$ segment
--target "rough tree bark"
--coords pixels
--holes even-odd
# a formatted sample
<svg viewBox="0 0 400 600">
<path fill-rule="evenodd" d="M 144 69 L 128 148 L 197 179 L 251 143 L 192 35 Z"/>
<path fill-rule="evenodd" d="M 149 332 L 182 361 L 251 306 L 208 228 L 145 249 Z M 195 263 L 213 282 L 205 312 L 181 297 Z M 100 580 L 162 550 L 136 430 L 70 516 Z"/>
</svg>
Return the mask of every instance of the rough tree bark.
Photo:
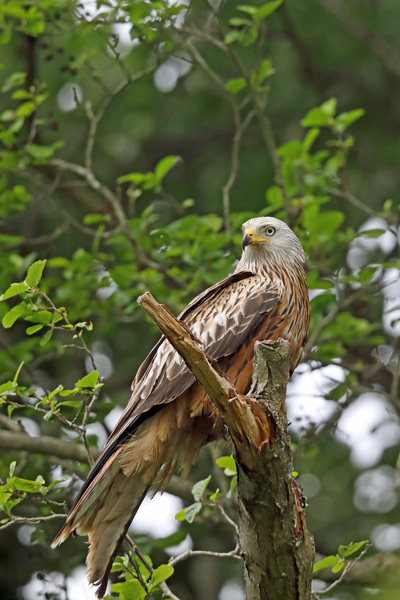
<svg viewBox="0 0 400 600">
<path fill-rule="evenodd" d="M 283 341 L 258 343 L 255 352 L 255 364 L 253 384 L 249 397 L 239 395 L 213 359 L 201 351 L 201 343 L 190 331 L 186 325 L 180 322 L 164 307 L 158 304 L 150 294 L 146 293 L 138 299 L 142 307 L 157 325 L 182 357 L 198 381 L 205 389 L 225 421 L 234 445 L 238 470 L 239 542 L 245 570 L 247 600 L 309 600 L 311 596 L 311 587 L 314 552 L 313 540 L 307 529 L 304 516 L 302 496 L 292 476 L 292 458 L 285 411 L 285 396 L 288 377 L 288 342 Z"/>
<path fill-rule="evenodd" d="M 240 544 L 244 562 L 247 598 L 261 600 L 305 600 L 311 598 L 311 586 L 314 551 L 313 539 L 307 530 L 303 509 L 304 504 L 301 492 L 292 476 L 293 462 L 286 415 L 284 411 L 286 388 L 289 377 L 288 366 L 288 341 L 257 343 L 255 349 L 255 364 L 252 389 L 249 394 L 253 399 L 262 402 L 269 417 L 270 435 L 258 452 L 251 468 L 238 460 L 238 493 Z"/>
</svg>

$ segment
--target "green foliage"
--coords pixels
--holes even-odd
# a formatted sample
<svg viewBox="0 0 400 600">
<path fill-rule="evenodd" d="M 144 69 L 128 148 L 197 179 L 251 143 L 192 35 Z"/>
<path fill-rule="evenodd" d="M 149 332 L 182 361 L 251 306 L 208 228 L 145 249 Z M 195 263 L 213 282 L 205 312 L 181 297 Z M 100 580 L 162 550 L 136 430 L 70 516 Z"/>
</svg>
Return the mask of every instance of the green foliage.
<svg viewBox="0 0 400 600">
<path fill-rule="evenodd" d="M 144 556 L 144 561 L 136 556 L 132 553 L 121 558 L 117 558 L 113 566 L 112 571 L 123 571 L 124 582 L 111 584 L 111 591 L 124 600 L 142 600 L 150 595 L 157 592 L 160 583 L 164 582 L 173 575 L 174 569 L 171 565 L 163 564 L 153 569 L 151 558 L 148 556 Z"/>
<path fill-rule="evenodd" d="M 313 571 L 315 573 L 322 569 L 330 567 L 333 573 L 338 573 L 342 570 L 346 563 L 345 559 L 357 552 L 367 544 L 368 544 L 368 540 L 355 543 L 352 542 L 346 545 L 341 545 L 338 547 L 338 551 L 336 555 L 330 555 L 319 561 L 314 564 Z"/>
<path fill-rule="evenodd" d="M 391 284 L 398 276 L 399 181 L 396 98 L 399 87 L 393 26 L 400 18 L 400 6 L 373 7 L 350 5 L 353 27 L 328 7 L 308 6 L 294 1 L 186 3 L 109 0 L 81 5 L 73 0 L 11 1 L 0 4 L 0 189 L 1 299 L 0 392 L 1 428 L 26 435 L 32 431 L 90 449 L 96 445 L 99 426 L 115 405 L 125 406 L 134 372 L 158 338 L 157 328 L 144 318 L 136 300 L 147 289 L 177 315 L 196 294 L 230 274 L 240 254 L 241 224 L 255 215 L 270 214 L 288 222 L 298 235 L 307 254 L 307 280 L 312 296 L 311 336 L 303 358 L 313 375 L 332 367 L 342 369 L 343 377 L 323 385 L 318 393 L 337 411 L 325 424 L 311 419 L 301 432 L 294 420 L 296 471 L 316 477 L 321 490 L 308 498 L 307 521 L 323 554 L 330 554 L 324 562 L 339 571 L 358 544 L 338 545 L 345 539 L 372 539 L 377 527 L 398 523 L 398 505 L 384 512 L 365 510 L 353 501 L 360 476 L 369 471 L 350 462 L 348 447 L 339 435 L 338 418 L 366 394 L 384 403 L 390 425 L 395 427 L 398 304 Z M 59 468 L 68 479 L 62 487 L 54 484 L 54 458 L 25 451 L 11 474 L 16 454 L 2 447 L 0 474 L 5 529 L 0 551 L 5 560 L 0 573 L 5 596 L 14 597 L 35 571 L 69 573 L 84 561 L 86 546 L 78 541 L 36 561 L 16 539 L 18 524 L 28 517 L 44 550 L 57 529 L 44 519 L 65 508 L 76 491 L 75 475 L 88 467 L 64 461 Z M 159 541 L 137 536 L 157 566 L 152 572 L 132 553 L 116 559 L 113 570 L 123 574 L 112 590 L 112 597 L 139 598 L 161 595 L 159 583 L 172 575 L 167 549 L 190 534 L 195 548 L 232 549 L 232 533 L 220 528 L 221 505 L 234 515 L 236 466 L 232 455 L 219 458 L 213 476 L 206 451 L 193 472 L 193 502 L 178 513 L 180 531 Z M 177 569 L 173 577 L 185 597 L 201 600 L 205 596 L 191 579 L 191 569 Z M 388 436 L 374 469 L 395 468 L 397 453 Z M 215 589 L 241 574 L 239 566 L 221 564 Z M 346 587 L 345 580 L 339 585 L 352 600 L 362 600 L 366 590 Z M 32 566 L 15 574 L 16 559 Z M 383 425 L 376 423 L 370 426 L 378 440 Z M 375 43 L 361 45 L 360 39 L 372 39 Z"/>
<path fill-rule="evenodd" d="M 233 29 L 226 34 L 224 40 L 227 45 L 237 42 L 246 47 L 255 44 L 259 35 L 263 20 L 270 16 L 282 4 L 283 0 L 276 0 L 274 1 L 265 3 L 260 6 L 256 6 L 249 4 L 236 6 L 237 10 L 247 15 L 251 18 L 235 17 L 230 19 L 229 24 L 238 29 Z"/>
<path fill-rule="evenodd" d="M 62 480 L 53 480 L 49 486 L 45 486 L 45 481 L 41 475 L 38 475 L 34 481 L 14 475 L 17 463 L 14 461 L 9 468 L 9 475 L 4 483 L 0 487 L 0 510 L 8 515 L 0 520 L 0 524 L 6 524 L 13 518 L 12 509 L 32 494 L 40 494 L 44 505 L 46 508 L 46 495 Z"/>
<path fill-rule="evenodd" d="M 129 182 L 134 184 L 136 197 L 138 197 L 138 190 L 142 189 L 145 190 L 154 190 L 158 192 L 161 190 L 161 185 L 164 178 L 167 174 L 179 160 L 179 157 L 175 156 L 167 156 L 160 161 L 156 166 L 154 172 L 144 173 L 132 173 L 118 178 L 117 182 L 122 183 Z"/>
<path fill-rule="evenodd" d="M 231 478 L 228 491 L 224 494 L 220 493 L 219 487 L 213 492 L 206 491 L 211 480 L 212 476 L 210 475 L 205 479 L 199 481 L 192 487 L 192 492 L 195 502 L 177 513 L 175 517 L 177 521 L 186 521 L 190 524 L 194 522 L 196 515 L 200 514 L 204 507 L 209 511 L 215 512 L 215 508 L 224 496 L 228 499 L 231 499 L 237 485 L 237 472 L 235 460 L 232 455 L 220 457 L 215 461 L 219 467 L 224 469 L 224 475 Z"/>
</svg>

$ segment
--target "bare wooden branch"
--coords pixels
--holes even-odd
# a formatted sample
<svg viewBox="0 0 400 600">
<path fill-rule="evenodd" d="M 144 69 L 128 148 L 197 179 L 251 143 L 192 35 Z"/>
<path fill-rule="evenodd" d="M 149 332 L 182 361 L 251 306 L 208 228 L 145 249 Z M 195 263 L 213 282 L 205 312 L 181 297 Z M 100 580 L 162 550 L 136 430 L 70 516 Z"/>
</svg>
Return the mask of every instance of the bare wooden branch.
<svg viewBox="0 0 400 600">
<path fill-rule="evenodd" d="M 150 294 L 146 292 L 138 301 L 185 361 L 188 367 L 205 390 L 223 417 L 234 443 L 238 470 L 239 543 L 245 569 L 247 600 L 309 600 L 311 596 L 311 586 L 314 551 L 312 538 L 307 530 L 304 516 L 302 495 L 291 475 L 293 469 L 285 408 L 285 396 L 288 377 L 288 354 L 289 344 L 284 340 L 260 344 L 256 346 L 254 379 L 251 393 L 256 399 L 239 395 L 212 358 L 204 353 L 186 325 L 177 321 L 166 308 L 158 304 Z"/>
<path fill-rule="evenodd" d="M 221 414 L 228 428 L 240 461 L 250 469 L 254 467 L 254 458 L 264 444 L 268 443 L 270 435 L 268 417 L 262 405 L 238 394 L 236 390 L 220 369 L 217 362 L 203 352 L 199 345 L 199 341 L 190 331 L 186 325 L 177 321 L 170 311 L 158 303 L 148 291 L 139 298 L 138 302 L 157 325 L 182 357 L 198 381 L 202 385 Z"/>
<path fill-rule="evenodd" d="M 49 436 L 32 437 L 24 433 L 0 430 L 0 448 L 17 451 L 28 451 L 32 453 L 36 453 L 87 463 L 88 459 L 84 445 L 66 441 Z M 93 447 L 92 452 L 95 456 L 99 456 L 99 451 Z"/>
<path fill-rule="evenodd" d="M 48 456 L 58 463 L 77 475 L 84 480 L 88 473 L 84 473 L 74 465 L 73 461 L 88 463 L 88 457 L 85 446 L 74 441 L 68 441 L 48 436 L 32 437 L 18 429 L 18 425 L 14 421 L 8 420 L 16 426 L 12 431 L 7 431 L 0 429 L 0 449 L 7 451 L 36 453 Z M 191 502 L 193 498 L 191 491 L 193 485 L 188 482 L 183 482 L 178 476 L 173 476 L 167 486 L 166 491 L 180 498 L 186 502 Z M 91 447 L 91 452 L 94 458 L 98 458 L 100 451 L 95 447 Z M 70 464 L 63 462 L 68 460 Z"/>
</svg>

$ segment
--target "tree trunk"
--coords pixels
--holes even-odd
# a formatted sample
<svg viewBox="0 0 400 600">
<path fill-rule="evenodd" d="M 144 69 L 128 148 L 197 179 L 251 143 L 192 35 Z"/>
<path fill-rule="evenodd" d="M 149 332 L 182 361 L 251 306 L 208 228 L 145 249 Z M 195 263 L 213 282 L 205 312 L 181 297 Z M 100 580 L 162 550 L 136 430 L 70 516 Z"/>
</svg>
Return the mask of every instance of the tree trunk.
<svg viewBox="0 0 400 600">
<path fill-rule="evenodd" d="M 287 419 L 283 410 L 288 376 L 287 356 L 288 344 L 282 340 L 274 343 L 258 343 L 255 352 L 255 367 L 253 379 L 253 388 L 249 395 L 266 404 L 271 428 L 270 439 L 256 456 L 251 468 L 237 460 L 238 472 L 239 542 L 245 570 L 247 600 L 309 600 L 311 596 L 311 586 L 314 551 L 313 539 L 307 530 L 303 512 L 303 498 L 291 474 L 293 470 L 290 440 L 287 429 Z"/>
</svg>

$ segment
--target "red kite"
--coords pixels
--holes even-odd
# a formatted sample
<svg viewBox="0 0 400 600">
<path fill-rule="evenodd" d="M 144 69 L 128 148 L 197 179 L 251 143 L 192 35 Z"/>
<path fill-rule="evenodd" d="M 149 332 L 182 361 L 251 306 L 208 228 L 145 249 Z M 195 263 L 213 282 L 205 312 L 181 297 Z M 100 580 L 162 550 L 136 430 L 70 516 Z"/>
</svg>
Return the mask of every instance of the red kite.
<svg viewBox="0 0 400 600">
<path fill-rule="evenodd" d="M 163 336 L 139 368 L 132 386 L 132 396 L 117 425 L 111 434 L 101 455 L 93 467 L 65 524 L 53 542 L 53 547 L 64 541 L 71 532 L 89 535 L 90 547 L 87 560 L 89 582 L 99 586 L 97 597 L 104 597 L 113 560 L 135 514 L 149 489 L 163 490 L 177 468 L 187 475 L 202 446 L 221 435 L 224 425 L 218 412 L 179 355 Z M 215 359 L 240 394 L 246 394 L 250 387 L 253 369 L 253 348 L 256 340 L 286 338 L 290 343 L 289 359 L 291 373 L 297 365 L 309 332 L 310 313 L 304 268 L 304 252 L 299 240 L 285 223 L 273 217 L 260 217 L 248 221 L 243 225 L 242 256 L 234 273 L 197 296 L 179 316 L 201 341 L 205 352 Z"/>
</svg>

